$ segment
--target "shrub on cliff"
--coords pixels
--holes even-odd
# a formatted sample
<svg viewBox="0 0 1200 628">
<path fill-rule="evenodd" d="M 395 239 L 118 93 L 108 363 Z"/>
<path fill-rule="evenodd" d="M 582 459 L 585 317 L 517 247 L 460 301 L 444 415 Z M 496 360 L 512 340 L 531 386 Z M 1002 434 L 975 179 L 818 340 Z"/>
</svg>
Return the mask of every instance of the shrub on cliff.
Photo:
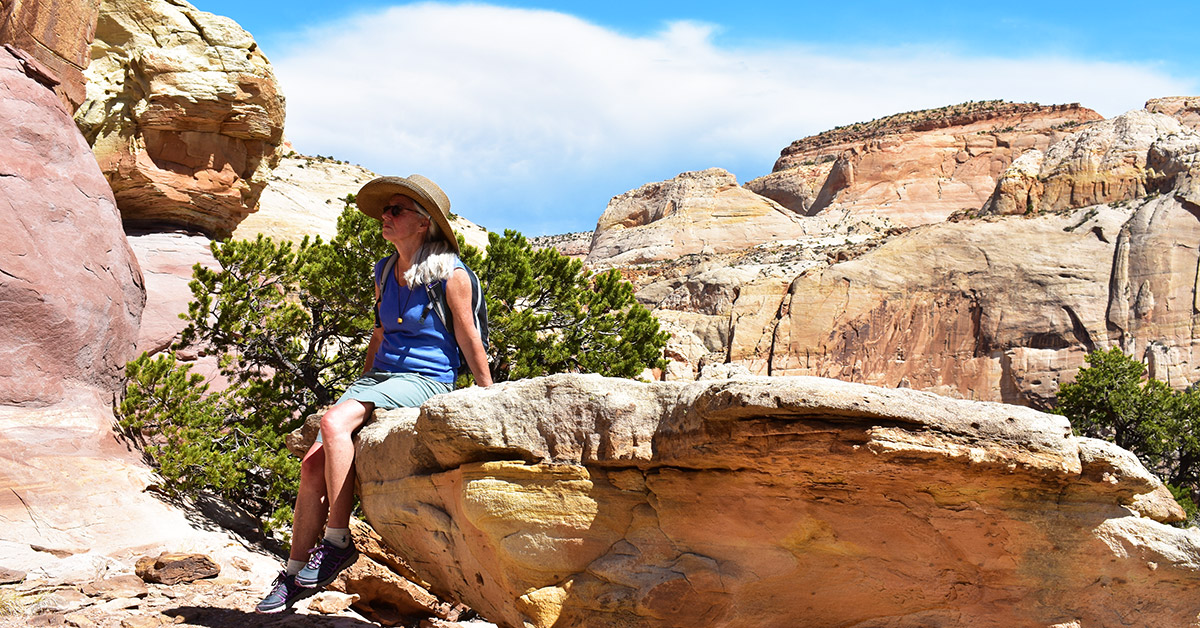
<svg viewBox="0 0 1200 628">
<path fill-rule="evenodd" d="M 373 263 L 393 250 L 381 236 L 378 223 L 354 209 L 349 196 L 332 242 L 306 239 L 296 246 L 260 236 L 256 240 L 216 243 L 211 247 L 219 268 L 194 267 L 193 294 L 181 343 L 216 355 L 230 387 L 220 393 L 209 393 L 203 381 L 172 359 L 143 356 L 126 367 L 129 381 L 119 412 L 120 425 L 139 442 L 163 476 L 168 491 L 185 496 L 213 490 L 240 504 L 269 527 L 287 522 L 295 495 L 296 469 L 270 456 L 283 450 L 281 437 L 299 426 L 305 417 L 336 401 L 341 392 L 360 373 L 374 318 Z M 578 262 L 549 249 L 534 251 L 521 234 L 508 230 L 503 236 L 491 234 L 486 257 L 463 243 L 463 258 L 480 276 L 489 310 L 491 364 L 495 382 L 561 372 L 591 372 L 620 377 L 636 377 L 648 367 L 662 367 L 661 353 L 667 338 L 652 315 L 634 301 L 632 287 L 614 271 L 592 275 Z"/>
<path fill-rule="evenodd" d="M 1146 467 L 1160 475 L 1193 521 L 1199 515 L 1196 500 L 1200 493 L 1200 390 L 1195 385 L 1184 391 L 1175 391 L 1165 383 L 1152 378 L 1144 379 L 1145 366 L 1115 347 L 1107 351 L 1097 351 L 1086 356 L 1089 366 L 1080 370 L 1074 382 L 1059 387 L 1057 412 L 1067 417 L 1078 434 L 1111 441 L 1135 454 Z"/>
</svg>

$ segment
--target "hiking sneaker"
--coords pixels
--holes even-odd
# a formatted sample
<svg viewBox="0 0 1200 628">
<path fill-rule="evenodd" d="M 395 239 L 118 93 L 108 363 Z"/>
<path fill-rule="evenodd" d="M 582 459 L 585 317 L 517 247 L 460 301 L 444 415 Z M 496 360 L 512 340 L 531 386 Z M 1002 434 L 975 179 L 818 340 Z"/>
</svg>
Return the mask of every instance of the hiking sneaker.
<svg viewBox="0 0 1200 628">
<path fill-rule="evenodd" d="M 321 588 L 326 586 L 334 580 L 341 571 L 355 562 L 359 554 L 352 542 L 347 548 L 338 548 L 327 540 L 323 539 L 320 544 L 311 550 L 309 559 L 306 565 L 295 577 L 296 584 L 302 587 L 311 588 Z"/>
<path fill-rule="evenodd" d="M 315 589 L 307 588 L 297 585 L 295 576 L 286 573 L 286 571 L 282 571 L 272 584 L 272 589 L 268 594 L 256 607 L 256 613 L 276 613 L 289 609 L 298 601 L 312 595 L 317 592 Z"/>
</svg>

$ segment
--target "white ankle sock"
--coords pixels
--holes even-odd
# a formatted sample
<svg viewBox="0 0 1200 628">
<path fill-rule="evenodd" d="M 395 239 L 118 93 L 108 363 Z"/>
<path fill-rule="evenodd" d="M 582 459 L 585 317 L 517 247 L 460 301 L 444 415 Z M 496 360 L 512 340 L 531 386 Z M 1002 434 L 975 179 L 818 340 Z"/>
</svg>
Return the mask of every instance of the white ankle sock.
<svg viewBox="0 0 1200 628">
<path fill-rule="evenodd" d="M 339 548 L 343 549 L 349 546 L 351 538 L 349 528 L 327 528 L 323 538 Z"/>
<path fill-rule="evenodd" d="M 306 565 L 306 561 L 288 559 L 286 569 L 286 573 L 290 575 L 296 575 Z"/>
</svg>

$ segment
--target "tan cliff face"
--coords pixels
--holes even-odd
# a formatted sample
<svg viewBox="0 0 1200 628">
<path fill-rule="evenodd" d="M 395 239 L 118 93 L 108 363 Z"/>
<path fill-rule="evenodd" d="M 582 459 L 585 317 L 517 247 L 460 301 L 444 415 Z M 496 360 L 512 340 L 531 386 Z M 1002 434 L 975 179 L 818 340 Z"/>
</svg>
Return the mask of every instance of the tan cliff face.
<svg viewBox="0 0 1200 628">
<path fill-rule="evenodd" d="M 1200 201 L 1200 189 L 1190 177 L 1200 150 L 1200 132 L 1181 123 L 1180 119 L 1161 113 L 1139 109 L 1113 119 L 1095 123 L 1055 144 L 1044 151 L 1033 149 L 1022 155 L 1004 172 L 995 191 L 981 213 L 1010 214 L 1059 211 L 1106 203 L 1123 202 L 1165 192 L 1174 194 L 1193 203 Z"/>
<path fill-rule="evenodd" d="M 462 600 L 501 626 L 714 626 L 755 628 L 803 618 L 803 626 L 1117 626 L 1134 611 L 1143 625 L 1193 626 L 1200 607 L 1192 592 L 1200 583 L 1200 532 L 1163 525 L 1181 514 L 1163 486 L 1128 453 L 1105 442 L 1073 437 L 1066 419 L 1014 406 L 952 400 L 917 391 L 889 390 L 815 378 L 771 378 L 647 384 L 595 376 L 561 375 L 458 391 L 432 399 L 420 409 L 386 413 L 362 430 L 358 452 L 360 489 L 366 518 L 435 590 Z"/>
<path fill-rule="evenodd" d="M 126 224 L 144 225 L 165 224 L 198 229 L 213 237 L 227 237 L 242 219 L 255 208 L 283 138 L 284 100 L 269 64 L 249 34 L 231 20 L 197 10 L 187 3 L 162 0 L 103 0 L 88 69 L 88 97 L 75 116 L 110 183 Z"/>
<path fill-rule="evenodd" d="M 597 223 L 587 261 L 591 265 L 635 264 L 670 259 L 692 253 L 724 253 L 749 247 L 759 243 L 795 237 L 802 231 L 794 214 L 770 200 L 738 186 L 736 178 L 725 170 L 715 169 L 684 173 L 669 181 L 649 184 L 613 198 Z"/>
<path fill-rule="evenodd" d="M 691 379 L 707 364 L 728 362 L 763 375 L 819 375 L 872 384 L 920 388 L 959 397 L 1049 406 L 1060 384 L 1071 379 L 1088 351 L 1118 346 L 1147 362 L 1154 376 L 1181 387 L 1200 378 L 1200 359 L 1194 339 L 1200 231 L 1195 209 L 1200 198 L 1200 135 L 1186 124 L 1190 99 L 1165 99 L 1149 105 L 1179 116 L 1138 110 L 1116 118 L 1050 130 L 1060 140 L 1019 154 L 995 179 L 991 191 L 971 209 L 911 230 L 896 226 L 892 209 L 861 199 L 797 218 L 802 236 L 722 254 L 696 254 L 624 270 L 638 287 L 638 296 L 671 330 L 668 377 Z M 1037 141 L 1009 137 L 1011 146 L 1044 144 L 1055 116 L 1088 110 L 1043 107 L 1023 114 L 1043 126 L 1030 131 Z M 834 142 L 798 144 L 815 156 L 823 149 L 873 139 L 836 137 Z M 928 132 L 967 128 L 947 123 Z M 937 177 L 939 166 L 916 177 Z M 901 155 L 898 163 L 917 163 Z"/>
</svg>

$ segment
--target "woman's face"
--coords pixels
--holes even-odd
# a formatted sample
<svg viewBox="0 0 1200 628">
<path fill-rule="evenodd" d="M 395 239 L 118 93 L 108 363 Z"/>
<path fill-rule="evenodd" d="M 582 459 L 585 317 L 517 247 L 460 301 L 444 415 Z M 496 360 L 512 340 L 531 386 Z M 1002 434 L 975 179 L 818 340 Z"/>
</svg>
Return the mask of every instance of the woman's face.
<svg viewBox="0 0 1200 628">
<path fill-rule="evenodd" d="M 419 206 L 416 202 L 404 195 L 396 194 L 391 197 L 381 216 L 383 237 L 390 242 L 394 243 L 417 235 L 423 240 L 429 228 L 429 219 L 425 218 L 418 210 Z"/>
</svg>

